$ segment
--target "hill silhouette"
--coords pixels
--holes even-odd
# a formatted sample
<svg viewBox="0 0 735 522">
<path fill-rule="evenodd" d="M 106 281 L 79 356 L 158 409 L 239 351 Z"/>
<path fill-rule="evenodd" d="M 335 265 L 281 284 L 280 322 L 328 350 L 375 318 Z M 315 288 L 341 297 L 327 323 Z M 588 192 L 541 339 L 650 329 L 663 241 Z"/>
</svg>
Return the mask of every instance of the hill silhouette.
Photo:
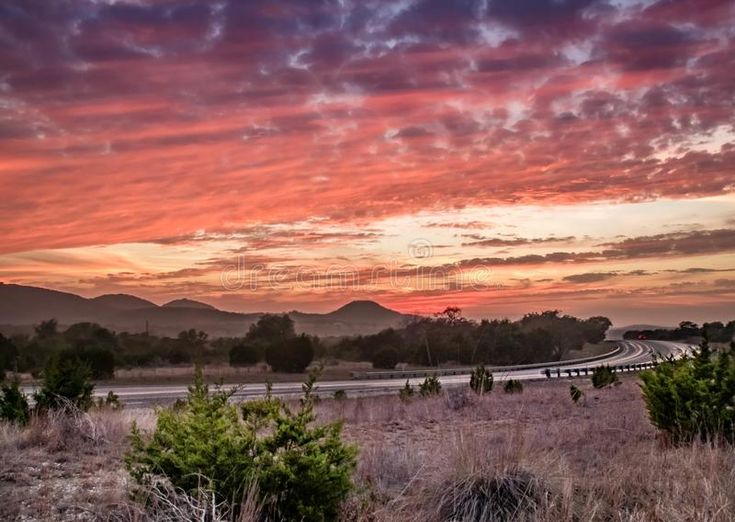
<svg viewBox="0 0 735 522">
<path fill-rule="evenodd" d="M 258 320 L 262 313 L 243 313 L 223 311 L 208 304 L 186 298 L 177 299 L 161 306 L 149 301 L 130 294 L 108 294 L 89 299 L 75 294 L 37 287 L 0 283 L 0 326 L 12 327 L 13 331 L 23 328 L 30 331 L 32 326 L 44 320 L 55 318 L 62 327 L 78 322 L 94 322 L 116 331 L 142 332 L 147 330 L 153 334 L 174 336 L 184 329 L 194 328 L 206 331 L 212 337 L 244 335 L 252 324 Z M 322 314 L 295 311 L 288 313 L 294 321 L 297 332 L 321 336 L 362 335 L 374 333 L 389 327 L 399 327 L 413 317 L 388 309 L 373 301 L 353 301 L 330 313 Z"/>
</svg>

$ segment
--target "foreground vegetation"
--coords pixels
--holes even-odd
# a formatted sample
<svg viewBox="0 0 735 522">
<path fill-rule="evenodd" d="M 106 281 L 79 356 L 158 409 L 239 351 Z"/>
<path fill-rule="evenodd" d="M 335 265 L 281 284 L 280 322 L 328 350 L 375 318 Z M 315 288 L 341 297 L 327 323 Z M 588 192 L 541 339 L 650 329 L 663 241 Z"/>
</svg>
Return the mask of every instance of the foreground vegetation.
<svg viewBox="0 0 735 522">
<path fill-rule="evenodd" d="M 587 395 L 587 406 L 579 407 L 569 399 L 567 382 L 534 382 L 517 395 L 498 392 L 483 394 L 448 389 L 436 396 L 405 401 L 396 396 L 323 401 L 313 406 L 318 423 L 344 422 L 344 438 L 359 448 L 353 488 L 340 509 L 341 520 L 407 521 L 481 520 L 475 515 L 488 505 L 488 498 L 516 515 L 495 520 L 571 521 L 576 520 L 657 521 L 687 520 L 730 521 L 735 500 L 735 453 L 730 445 L 697 443 L 673 446 L 650 424 L 635 376 L 625 376 L 620 386 L 596 390 L 586 381 L 576 381 Z M 172 510 L 191 514 L 206 507 L 207 499 L 168 494 L 152 495 L 146 505 L 129 498 L 136 487 L 125 470 L 124 456 L 130 449 L 128 436 L 133 419 L 143 434 L 154 434 L 157 414 L 151 410 L 121 411 L 94 409 L 88 413 L 36 415 L 25 429 L 7 424 L 0 426 L 0 488 L 4 501 L 0 507 L 1 520 L 171 520 Z M 241 503 L 242 520 L 255 520 L 259 503 L 247 491 Z M 298 410 L 299 402 L 289 404 Z"/>
<path fill-rule="evenodd" d="M 344 392 L 322 402 L 317 394 L 316 375 L 309 375 L 299 401 L 285 401 L 268 393 L 262 399 L 236 404 L 233 391 L 209 390 L 199 369 L 187 398 L 157 412 L 123 413 L 113 394 L 95 404 L 92 400 L 92 369 L 79 355 L 49 358 L 31 410 L 15 379 L 0 388 L 0 490 L 10 501 L 0 506 L 0 518 L 47 519 L 262 521 L 405 520 L 448 521 L 597 520 L 731 520 L 735 494 L 735 343 L 714 354 L 705 338 L 697 354 L 677 360 L 664 360 L 640 375 L 642 396 L 631 375 L 622 380 L 610 367 L 599 366 L 588 381 L 533 383 L 527 387 L 511 379 L 495 392 L 493 375 L 481 364 L 471 374 L 468 385 L 444 389 L 436 376 L 427 376 L 416 390 L 409 382 L 393 397 L 349 400 Z M 35 504 L 24 491 L 43 487 L 50 504 Z M 66 479 L 57 494 L 49 481 L 49 466 Z M 106 483 L 89 473 L 116 472 Z M 103 492 L 113 502 L 102 503 L 100 484 Z"/>
</svg>

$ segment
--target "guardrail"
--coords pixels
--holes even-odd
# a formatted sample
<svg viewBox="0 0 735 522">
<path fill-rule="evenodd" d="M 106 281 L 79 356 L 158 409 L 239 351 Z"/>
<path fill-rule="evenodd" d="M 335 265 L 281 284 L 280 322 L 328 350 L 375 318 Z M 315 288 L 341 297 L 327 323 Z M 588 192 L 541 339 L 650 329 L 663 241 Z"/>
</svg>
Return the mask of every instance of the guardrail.
<svg viewBox="0 0 735 522">
<path fill-rule="evenodd" d="M 589 366 L 591 367 L 573 368 L 546 368 L 540 372 L 542 376 L 549 378 L 567 378 L 591 375 L 598 366 Z M 648 363 L 641 363 L 625 365 L 608 366 L 614 373 L 635 372 L 654 368 L 659 363 L 653 362 Z"/>
<path fill-rule="evenodd" d="M 459 368 L 437 368 L 406 370 L 366 371 L 367 372 L 351 372 L 352 379 L 370 380 L 371 379 L 398 379 L 417 378 L 433 376 L 447 376 L 470 375 L 475 367 L 461 367 Z M 619 344 L 614 349 L 607 353 L 583 358 L 573 359 L 566 361 L 561 361 L 560 367 L 574 365 L 603 360 L 618 354 L 623 349 Z M 523 365 L 505 366 L 485 366 L 492 373 L 499 373 L 518 370 L 541 368 L 549 368 L 549 362 Z"/>
</svg>

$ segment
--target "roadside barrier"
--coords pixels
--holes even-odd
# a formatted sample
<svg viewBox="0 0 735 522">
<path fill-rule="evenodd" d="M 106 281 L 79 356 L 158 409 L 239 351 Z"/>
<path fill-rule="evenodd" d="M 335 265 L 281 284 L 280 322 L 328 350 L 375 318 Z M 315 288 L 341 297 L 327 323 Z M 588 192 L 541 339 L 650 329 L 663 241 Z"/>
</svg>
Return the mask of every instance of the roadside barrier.
<svg viewBox="0 0 735 522">
<path fill-rule="evenodd" d="M 601 365 L 578 368 L 550 367 L 544 369 L 539 373 L 546 378 L 568 378 L 584 376 L 589 376 Z M 651 369 L 658 365 L 657 361 L 648 363 L 641 363 L 624 365 L 608 366 L 614 373 L 636 372 Z"/>
<path fill-rule="evenodd" d="M 368 380 L 373 379 L 398 379 L 419 378 L 433 376 L 447 376 L 470 375 L 476 367 L 472 367 L 446 368 L 436 368 L 405 370 L 370 371 L 360 372 L 351 372 L 352 379 Z M 598 361 L 603 361 L 618 354 L 622 351 L 622 347 L 616 344 L 616 347 L 609 352 L 595 356 L 570 360 L 562 362 L 561 369 L 565 371 L 565 366 L 569 366 Z M 547 361 L 546 363 L 537 363 L 525 365 L 503 366 L 485 366 L 492 373 L 501 373 L 509 371 L 540 368 L 545 370 L 550 367 Z"/>
</svg>

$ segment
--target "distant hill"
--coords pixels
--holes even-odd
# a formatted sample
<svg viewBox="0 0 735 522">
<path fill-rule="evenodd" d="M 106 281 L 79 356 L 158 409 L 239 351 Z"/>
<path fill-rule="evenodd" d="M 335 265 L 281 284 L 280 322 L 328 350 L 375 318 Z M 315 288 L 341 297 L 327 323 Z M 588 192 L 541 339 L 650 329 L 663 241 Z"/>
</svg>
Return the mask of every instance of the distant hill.
<svg viewBox="0 0 735 522">
<path fill-rule="evenodd" d="M 401 327 L 414 317 L 386 308 L 374 301 L 353 301 L 332 312 L 324 314 L 312 314 L 293 311 L 289 315 L 293 317 L 297 331 L 304 331 L 309 333 L 321 331 L 323 335 L 338 336 L 376 333 L 384 329 Z"/>
<path fill-rule="evenodd" d="M 216 310 L 215 307 L 205 303 L 185 298 L 182 298 L 165 303 L 162 307 L 175 308 L 188 308 L 201 309 Z"/>
<path fill-rule="evenodd" d="M 36 287 L 0 283 L 0 327 L 5 327 L 9 331 L 17 331 L 21 328 L 27 329 L 43 320 L 54 318 L 63 326 L 85 321 L 94 322 L 116 331 L 141 332 L 147 330 L 153 334 L 174 336 L 184 329 L 194 328 L 206 331 L 212 337 L 244 335 L 252 324 L 259 319 L 262 313 L 239 313 L 220 310 L 208 304 L 184 298 L 172 301 L 161 306 L 133 295 L 125 294 L 109 294 L 89 299 L 74 294 Z M 324 314 L 290 312 L 297 331 L 320 336 L 330 336 L 372 334 L 389 327 L 399 327 L 414 317 L 391 310 L 371 301 L 354 301 L 332 312 Z"/>
<path fill-rule="evenodd" d="M 150 308 L 158 307 L 155 303 L 146 300 L 129 294 L 106 294 L 91 299 L 89 300 L 100 305 L 119 310 L 128 310 Z"/>
</svg>

